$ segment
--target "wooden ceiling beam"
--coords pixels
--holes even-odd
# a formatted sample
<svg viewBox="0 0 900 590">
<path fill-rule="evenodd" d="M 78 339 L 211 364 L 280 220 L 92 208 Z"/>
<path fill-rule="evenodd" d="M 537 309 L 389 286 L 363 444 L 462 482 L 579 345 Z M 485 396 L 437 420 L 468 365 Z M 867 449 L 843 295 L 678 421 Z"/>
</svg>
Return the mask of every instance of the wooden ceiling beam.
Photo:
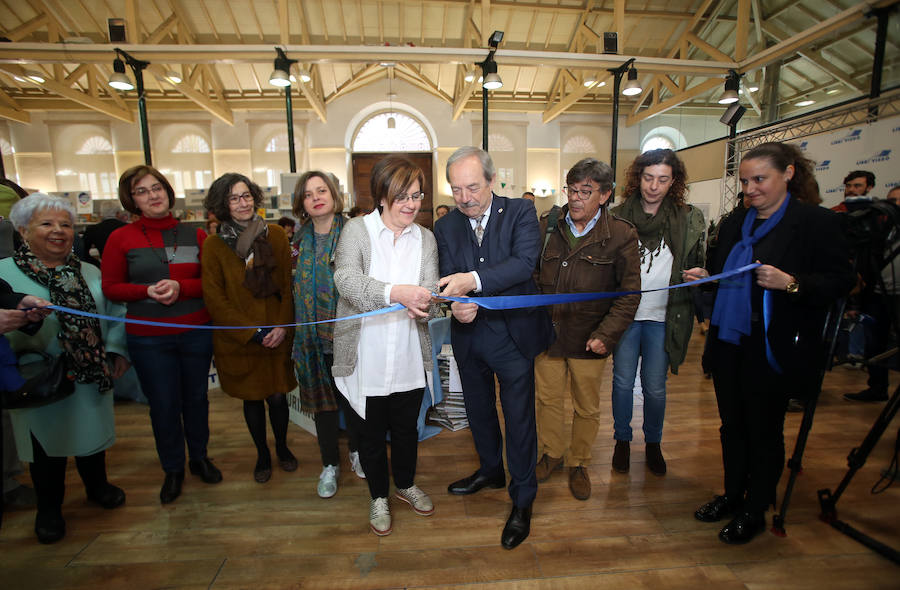
<svg viewBox="0 0 900 590">
<path fill-rule="evenodd" d="M 856 91 L 862 91 L 866 90 L 842 70 L 817 54 L 808 51 L 800 50 L 796 53 L 807 61 L 826 72 L 842 83 L 850 89 Z M 763 23 L 763 31 L 777 42 L 781 42 L 790 37 L 789 34 L 771 23 Z"/>
<path fill-rule="evenodd" d="M 46 26 L 49 18 L 46 13 L 42 13 L 37 16 L 22 24 L 4 33 L 7 38 L 14 42 L 20 41 L 34 32 Z"/>
<path fill-rule="evenodd" d="M 169 17 L 162 22 L 155 30 L 148 35 L 144 42 L 148 44 L 158 44 L 175 28 L 178 23 L 178 16 L 173 12 Z"/>
<path fill-rule="evenodd" d="M 27 111 L 10 108 L 11 107 L 0 106 L 0 118 L 6 119 L 29 125 L 31 121 L 30 115 Z"/>
<path fill-rule="evenodd" d="M 278 16 L 279 32 L 279 41 L 281 45 L 286 45 L 290 44 L 290 33 L 289 10 L 289 0 L 276 0 L 276 8 Z"/>
<path fill-rule="evenodd" d="M 229 125 L 234 125 L 234 118 L 231 109 L 226 105 L 211 100 L 206 91 L 200 90 L 183 81 L 178 84 L 174 84 L 168 81 L 165 77 L 165 68 L 158 64 L 152 64 L 146 69 L 162 80 L 172 88 L 203 109 Z"/>
<path fill-rule="evenodd" d="M 626 124 L 629 127 L 650 117 L 660 114 L 678 106 L 687 101 L 703 94 L 722 84 L 721 80 L 717 78 L 713 78 L 700 83 L 684 91 L 680 94 L 671 97 L 666 100 L 659 102 L 648 108 L 643 110 L 636 114 L 632 114 L 627 117 Z"/>
<path fill-rule="evenodd" d="M 550 122 L 567 110 L 582 98 L 595 89 L 595 87 L 588 87 L 578 84 L 570 93 L 566 95 L 559 101 L 543 112 L 542 121 L 545 124 Z"/>
</svg>

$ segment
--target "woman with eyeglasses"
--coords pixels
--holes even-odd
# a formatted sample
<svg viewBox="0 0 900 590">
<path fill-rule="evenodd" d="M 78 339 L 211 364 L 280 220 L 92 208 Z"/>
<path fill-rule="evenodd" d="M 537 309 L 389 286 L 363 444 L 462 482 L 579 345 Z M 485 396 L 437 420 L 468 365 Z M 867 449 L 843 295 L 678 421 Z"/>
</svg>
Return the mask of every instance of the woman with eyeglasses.
<svg viewBox="0 0 900 590">
<path fill-rule="evenodd" d="M 424 174 L 414 163 L 401 156 L 387 156 L 374 166 L 370 181 L 372 198 L 378 210 L 347 222 L 337 247 L 334 281 L 340 296 L 337 305 L 337 317 L 342 318 L 400 303 L 407 308 L 388 313 L 337 322 L 334 328 L 334 376 L 339 391 L 349 402 L 360 432 L 360 458 L 367 477 L 371 499 L 369 517 L 370 528 L 378 537 L 391 534 L 392 523 L 388 500 L 391 473 L 396 487 L 395 498 L 409 504 L 417 515 L 428 516 L 434 513 L 433 501 L 415 483 L 418 438 L 417 419 L 426 383 L 426 371 L 432 371 L 430 340 L 427 327 L 428 318 L 437 316 L 438 306 L 432 304 L 431 293 L 436 290 L 439 277 L 436 241 L 431 231 L 415 223 L 423 198 Z M 389 472 L 386 441 L 388 431 L 391 439 L 391 468 Z"/>
<path fill-rule="evenodd" d="M 294 321 L 291 287 L 290 246 L 281 225 L 267 223 L 256 213 L 263 200 L 262 190 L 246 176 L 230 172 L 213 181 L 203 204 L 220 222 L 219 233 L 206 239 L 202 255 L 203 297 L 215 325 L 246 327 L 238 329 L 216 330 L 213 334 L 213 347 L 221 388 L 227 395 L 243 400 L 244 417 L 257 451 L 254 479 L 259 483 L 266 483 L 272 475 L 272 461 L 266 434 L 266 403 L 275 440 L 279 466 L 285 471 L 294 472 L 299 464 L 287 445 L 289 410 L 285 394 L 296 386 L 291 358 L 292 328 L 281 327 L 261 328 L 257 326 L 291 325 Z"/>
<path fill-rule="evenodd" d="M 614 353 L 612 400 L 615 446 L 612 462 L 613 469 L 623 474 L 630 469 L 630 443 L 632 436 L 633 389 L 639 362 L 643 395 L 643 426 L 646 466 L 655 475 L 665 475 L 667 466 L 660 449 L 666 401 L 666 381 L 669 368 L 676 374 L 678 367 L 684 360 L 693 325 L 693 299 L 689 288 L 642 293 L 634 319 L 616 346 Z M 638 231 L 642 290 L 658 289 L 708 276 L 705 270 L 705 221 L 701 211 L 685 202 L 687 179 L 684 164 L 671 149 L 658 149 L 645 152 L 636 158 L 627 170 L 624 202 L 612 209 L 612 213 L 632 223 Z"/>
<path fill-rule="evenodd" d="M 194 229 L 181 223 L 170 213 L 176 201 L 174 191 L 166 177 L 149 165 L 138 165 L 125 171 L 119 179 L 118 192 L 123 209 L 140 216 L 134 222 L 113 232 L 107 242 L 102 261 L 102 284 L 104 293 L 110 300 L 127 303 L 127 319 L 179 324 L 179 328 L 129 323 L 126 327 L 129 354 L 150 406 L 150 414 L 157 451 L 165 477 L 159 496 L 163 504 L 172 502 L 180 495 L 184 478 L 185 448 L 187 443 L 189 471 L 211 485 L 220 482 L 223 476 L 207 456 L 209 433 L 207 388 L 212 349 L 211 331 L 194 327 L 209 324 L 210 317 L 203 300 L 201 276 L 201 249 L 207 235 L 203 229 Z"/>
<path fill-rule="evenodd" d="M 294 285 L 295 322 L 301 324 L 334 319 L 338 296 L 333 277 L 333 265 L 336 246 L 345 223 L 341 194 L 332 175 L 319 171 L 308 171 L 298 179 L 293 196 L 293 213 L 301 222 L 295 234 L 295 244 L 298 252 Z M 331 372 L 333 361 L 333 322 L 311 325 L 298 325 L 295 331 L 293 353 L 301 403 L 301 411 L 314 418 L 322 466 L 316 493 L 323 498 L 334 497 L 338 488 L 340 458 L 338 441 L 341 410 L 345 416 L 350 468 L 361 478 L 365 477 L 359 458 L 357 433 L 348 403 L 337 391 Z"/>
</svg>

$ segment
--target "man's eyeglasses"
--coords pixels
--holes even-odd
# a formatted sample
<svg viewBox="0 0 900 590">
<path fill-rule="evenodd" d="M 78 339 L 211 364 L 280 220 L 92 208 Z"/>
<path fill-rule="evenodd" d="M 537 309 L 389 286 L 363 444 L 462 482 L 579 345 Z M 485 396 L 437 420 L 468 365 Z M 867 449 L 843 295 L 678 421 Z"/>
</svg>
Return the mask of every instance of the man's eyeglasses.
<svg viewBox="0 0 900 590">
<path fill-rule="evenodd" d="M 421 192 L 414 193 L 407 195 L 398 195 L 394 197 L 393 201 L 401 204 L 406 202 L 409 200 L 416 202 L 424 200 L 425 196 L 425 192 L 419 191 Z"/>
<path fill-rule="evenodd" d="M 585 201 L 590 199 L 593 193 L 599 189 L 591 187 L 577 188 L 573 186 L 564 186 L 563 191 L 570 197 Z"/>
<path fill-rule="evenodd" d="M 161 193 L 165 192 L 165 188 L 160 184 L 154 184 L 149 189 L 145 187 L 139 187 L 133 190 L 132 195 L 142 197 L 147 195 L 152 192 L 155 193 Z"/>
<path fill-rule="evenodd" d="M 229 195 L 228 200 L 229 204 L 235 205 L 242 201 L 247 201 L 251 202 L 254 200 L 253 196 L 250 192 L 246 192 L 238 195 Z"/>
</svg>

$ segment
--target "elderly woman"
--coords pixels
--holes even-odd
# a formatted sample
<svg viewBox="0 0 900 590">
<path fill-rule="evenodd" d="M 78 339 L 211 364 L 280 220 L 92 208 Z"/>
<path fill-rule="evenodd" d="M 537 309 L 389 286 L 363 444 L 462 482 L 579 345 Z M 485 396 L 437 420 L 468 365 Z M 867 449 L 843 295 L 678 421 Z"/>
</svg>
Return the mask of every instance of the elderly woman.
<svg viewBox="0 0 900 590">
<path fill-rule="evenodd" d="M 211 331 L 193 327 L 209 324 L 210 318 L 202 298 L 200 255 L 206 232 L 181 225 L 170 213 L 175 201 L 174 191 L 166 178 L 152 166 L 140 165 L 127 170 L 120 176 L 118 191 L 123 208 L 139 216 L 134 222 L 113 232 L 107 241 L 102 261 L 102 282 L 104 294 L 112 300 L 127 303 L 127 318 L 184 325 L 176 328 L 129 323 L 126 330 L 129 353 L 150 406 L 150 414 L 157 451 L 165 477 L 160 493 L 161 504 L 171 503 L 180 495 L 184 478 L 185 442 L 188 448 L 190 472 L 209 484 L 221 482 L 223 476 L 206 455 L 209 436 L 207 388 L 212 351 Z"/>
<path fill-rule="evenodd" d="M 40 543 L 54 543 L 65 536 L 65 523 L 61 510 L 64 494 L 67 457 L 74 456 L 88 499 L 110 510 L 125 502 L 125 492 L 107 481 L 105 452 L 115 441 L 113 408 L 112 381 L 128 369 L 123 324 L 58 312 L 45 318 L 39 330 L 31 336 L 20 331 L 6 334 L 12 349 L 20 354 L 34 350 L 54 356 L 65 355 L 68 368 L 75 378 L 75 391 L 71 396 L 44 406 L 10 411 L 20 459 L 28 463 L 37 498 L 36 535 Z M 52 304 L 104 315 L 123 316 L 124 309 L 106 299 L 101 289 L 99 271 L 91 265 L 81 263 L 73 253 L 75 210 L 70 201 L 35 192 L 12 206 L 9 218 L 25 240 L 13 256 L 0 261 L 0 273 L 14 291 L 47 300 Z"/>
<path fill-rule="evenodd" d="M 630 465 L 630 443 L 632 436 L 633 389 L 639 362 L 641 370 L 641 384 L 644 396 L 643 415 L 646 466 L 655 475 L 663 476 L 668 468 L 660 450 L 666 402 L 666 381 L 669 368 L 675 375 L 685 356 L 693 325 L 693 297 L 688 288 L 642 294 L 634 319 L 616 346 L 614 354 L 612 401 L 615 447 L 611 466 L 618 472 L 628 472 Z M 671 149 L 649 150 L 636 158 L 628 170 L 623 203 L 612 209 L 612 213 L 632 223 L 638 231 L 642 290 L 656 289 L 705 277 L 705 221 L 700 210 L 686 203 L 686 174 L 684 164 Z"/>
<path fill-rule="evenodd" d="M 243 401 L 244 417 L 257 450 L 254 480 L 262 484 L 270 479 L 272 471 L 271 455 L 267 444 L 265 406 L 267 401 L 280 467 L 286 471 L 296 471 L 298 462 L 287 446 L 289 410 L 285 393 L 296 386 L 291 358 L 292 329 L 282 327 L 254 329 L 250 327 L 294 323 L 291 289 L 290 245 L 280 225 L 267 225 L 256 212 L 263 199 L 261 188 L 244 175 L 229 172 L 212 183 L 203 205 L 220 220 L 220 232 L 205 241 L 202 257 L 203 296 L 214 324 L 249 327 L 244 329 L 218 330 L 213 333 L 213 345 L 222 391 Z"/>
<path fill-rule="evenodd" d="M 335 327 L 335 350 L 333 372 L 338 389 L 351 405 L 360 430 L 360 458 L 367 477 L 371 497 L 369 518 L 370 528 L 378 536 L 390 535 L 392 528 L 388 499 L 389 481 L 386 435 L 390 430 L 393 480 L 396 486 L 396 498 L 411 505 L 416 514 L 429 517 L 434 511 L 432 501 L 415 483 L 418 438 L 416 424 L 426 382 L 425 372 L 432 370 L 430 341 L 427 329 L 427 318 L 437 315 L 437 306 L 431 304 L 431 292 L 435 291 L 439 277 L 436 241 L 431 231 L 414 223 L 423 199 L 424 173 L 404 157 L 388 156 L 373 166 L 370 191 L 378 210 L 347 222 L 337 249 L 334 278 L 339 294 L 337 317 L 343 317 L 378 309 L 399 302 L 407 309 L 369 317 L 339 322 Z"/>
<path fill-rule="evenodd" d="M 712 373 L 720 417 L 725 492 L 694 512 L 698 521 L 713 522 L 734 517 L 719 533 L 720 540 L 729 544 L 745 544 L 765 528 L 765 510 L 775 502 L 777 484 L 785 462 L 783 427 L 789 394 L 810 392 L 825 359 L 821 332 L 828 307 L 838 298 L 847 294 L 854 284 L 847 245 L 841 232 L 837 215 L 819 206 L 820 198 L 814 184 L 813 165 L 794 145 L 767 142 L 743 154 L 738 174 L 749 208 L 733 212 L 722 221 L 718 235 L 718 246 L 708 265 L 711 273 L 733 270 L 757 260 L 761 267 L 718 284 L 703 363 Z"/>
<path fill-rule="evenodd" d="M 332 266 L 339 237 L 344 226 L 341 195 L 331 175 L 318 171 L 309 171 L 302 175 L 296 185 L 293 201 L 293 211 L 302 223 L 296 234 L 298 256 L 294 287 L 295 316 L 297 324 L 334 319 L 338 296 L 334 283 Z M 317 494 L 324 499 L 334 496 L 337 490 L 340 458 L 338 444 L 340 411 L 344 412 L 347 428 L 350 467 L 360 478 L 365 476 L 359 458 L 357 433 L 348 401 L 337 392 L 331 372 L 334 357 L 333 338 L 334 323 L 298 326 L 295 333 L 293 352 L 299 384 L 301 411 L 314 418 L 322 465 L 322 469 L 317 486 Z"/>
</svg>

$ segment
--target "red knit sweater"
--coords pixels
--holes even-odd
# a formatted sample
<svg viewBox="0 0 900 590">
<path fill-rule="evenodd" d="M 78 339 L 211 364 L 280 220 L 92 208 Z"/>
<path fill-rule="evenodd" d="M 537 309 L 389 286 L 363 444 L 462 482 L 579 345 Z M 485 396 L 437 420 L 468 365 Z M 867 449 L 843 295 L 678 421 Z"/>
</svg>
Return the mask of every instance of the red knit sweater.
<svg viewBox="0 0 900 590">
<path fill-rule="evenodd" d="M 183 324 L 188 326 L 208 324 L 210 317 L 203 303 L 200 258 L 202 244 L 207 234 L 201 229 L 194 230 L 180 224 L 170 215 L 160 219 L 142 217 L 130 224 L 114 231 L 108 239 L 102 258 L 102 288 L 105 295 L 111 300 L 127 303 L 127 318 Z M 171 305 L 163 305 L 148 297 L 148 286 L 162 279 L 175 279 L 180 287 L 178 299 Z M 149 336 L 179 333 L 192 328 L 169 328 L 127 323 L 126 329 L 129 334 Z"/>
</svg>

